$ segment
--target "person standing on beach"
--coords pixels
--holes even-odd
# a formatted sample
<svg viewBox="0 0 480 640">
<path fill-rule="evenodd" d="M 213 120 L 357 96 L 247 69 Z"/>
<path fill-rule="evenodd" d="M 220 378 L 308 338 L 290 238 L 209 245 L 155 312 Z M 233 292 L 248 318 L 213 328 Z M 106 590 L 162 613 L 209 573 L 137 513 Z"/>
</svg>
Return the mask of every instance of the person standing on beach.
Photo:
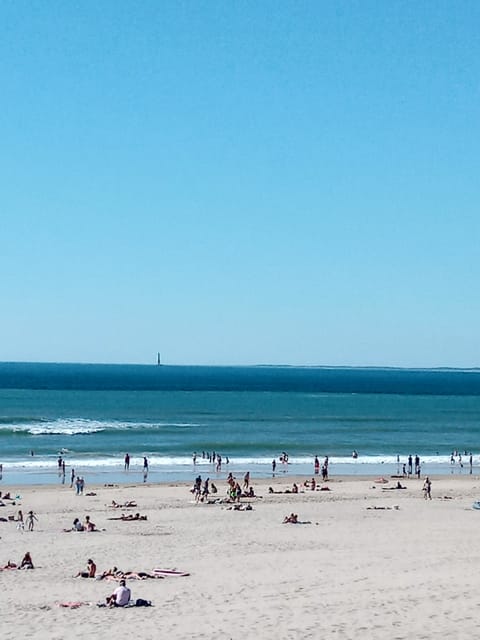
<svg viewBox="0 0 480 640">
<path fill-rule="evenodd" d="M 423 487 L 424 497 L 425 501 L 427 499 L 432 499 L 431 494 L 431 482 L 428 476 L 426 476 Z"/>
<path fill-rule="evenodd" d="M 124 463 L 124 470 L 127 471 L 129 470 L 130 460 L 129 452 L 125 454 Z"/>
<path fill-rule="evenodd" d="M 148 474 L 148 460 L 146 456 L 144 456 L 143 461 L 143 469 L 145 473 L 145 470 Z"/>
<path fill-rule="evenodd" d="M 273 476 L 275 474 L 276 466 L 276 460 L 275 457 L 272 461 L 272 472 Z"/>
<path fill-rule="evenodd" d="M 82 477 L 78 476 L 77 477 L 75 482 L 76 494 L 77 495 L 83 494 L 84 486 L 84 480 Z"/>
<path fill-rule="evenodd" d="M 38 519 L 35 515 L 33 511 L 32 510 L 28 512 L 27 520 L 28 530 L 29 531 L 33 531 L 34 529 L 34 520 L 38 521 Z"/>
<path fill-rule="evenodd" d="M 318 457 L 319 456 L 315 456 L 314 463 L 314 471 L 315 475 L 319 475 L 320 465 Z"/>
<path fill-rule="evenodd" d="M 73 467 L 72 466 L 71 473 L 71 479 L 70 488 L 74 487 L 73 486 L 74 481 L 75 477 L 75 471 Z"/>
</svg>

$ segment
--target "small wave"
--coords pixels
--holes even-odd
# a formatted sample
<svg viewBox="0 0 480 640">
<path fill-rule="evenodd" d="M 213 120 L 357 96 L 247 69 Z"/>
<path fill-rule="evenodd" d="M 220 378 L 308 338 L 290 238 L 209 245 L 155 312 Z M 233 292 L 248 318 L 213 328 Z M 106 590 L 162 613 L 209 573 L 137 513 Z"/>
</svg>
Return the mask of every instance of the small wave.
<svg viewBox="0 0 480 640">
<path fill-rule="evenodd" d="M 52 420 L 44 419 L 33 419 L 5 418 L 0 421 L 0 433 L 6 433 L 10 432 L 19 435 L 23 433 L 35 436 L 55 435 L 68 436 L 97 433 L 106 431 L 115 432 L 127 430 L 141 430 L 147 432 L 152 432 L 167 428 L 189 428 L 202 426 L 196 423 L 176 422 L 154 422 L 150 423 L 140 422 L 110 421 L 100 421 L 82 418 L 69 418 Z"/>
<path fill-rule="evenodd" d="M 215 467 L 215 463 L 209 463 L 207 459 L 198 458 L 194 466 L 191 456 L 183 455 L 159 455 L 147 453 L 150 470 L 167 471 L 175 469 L 190 472 L 205 474 L 213 473 Z M 342 469 L 347 473 L 354 472 L 354 468 L 363 469 L 367 475 L 369 467 L 379 469 L 383 465 L 393 471 L 405 461 L 397 462 L 396 456 L 384 455 L 362 456 L 356 459 L 347 456 L 329 457 L 329 463 L 333 469 Z M 90 456 L 82 456 L 64 449 L 65 459 L 68 467 L 88 469 L 123 469 L 124 460 L 123 454 L 119 453 L 108 457 L 95 455 Z M 228 466 L 224 455 L 222 467 L 223 472 L 244 470 L 251 468 L 253 472 L 262 473 L 267 469 L 271 469 L 272 457 L 238 456 L 230 458 Z M 4 460 L 4 468 L 40 469 L 51 470 L 57 468 L 57 457 L 53 456 L 32 458 Z M 300 473 L 309 473 L 313 471 L 313 457 L 309 456 L 289 457 L 288 464 L 279 463 L 277 458 L 277 472 L 290 471 Z M 450 456 L 420 456 L 422 466 L 450 468 Z M 130 461 L 130 468 L 132 472 L 141 471 L 143 467 L 143 455 L 132 455 Z M 474 464 L 479 465 L 479 458 L 475 455 Z"/>
</svg>

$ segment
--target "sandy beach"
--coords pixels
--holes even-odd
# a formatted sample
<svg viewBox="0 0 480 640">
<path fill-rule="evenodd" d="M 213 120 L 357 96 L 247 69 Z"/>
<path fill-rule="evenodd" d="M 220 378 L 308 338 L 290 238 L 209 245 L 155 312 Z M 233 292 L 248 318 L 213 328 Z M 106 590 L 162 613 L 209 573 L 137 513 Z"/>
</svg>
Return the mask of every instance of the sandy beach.
<svg viewBox="0 0 480 640">
<path fill-rule="evenodd" d="M 35 570 L 2 570 L 0 576 L 2 595 L 2 638 L 63 638 L 70 633 L 80 639 L 107 632 L 109 637 L 129 638 L 134 634 L 144 638 L 354 638 L 436 638 L 451 634 L 457 638 L 471 636 L 479 582 L 475 569 L 479 512 L 471 504 L 480 497 L 479 477 L 432 477 L 432 500 L 424 500 L 421 479 L 400 480 L 407 489 L 395 490 L 396 478 L 380 484 L 373 478 L 336 478 L 328 483 L 329 491 L 313 491 L 300 485 L 306 478 L 298 478 L 301 494 L 268 493 L 269 485 L 276 491 L 290 489 L 294 479 L 272 479 L 253 483 L 259 498 L 241 501 L 252 504 L 252 510 L 237 511 L 226 504 L 196 504 L 187 485 L 149 485 L 88 487 L 95 495 L 76 496 L 69 487 L 3 487 L 21 498 L 0 509 L 1 552 L 0 563 L 3 567 L 8 560 L 19 563 L 26 551 L 32 554 Z M 90 557 L 97 563 L 97 574 L 115 565 L 124 571 L 179 570 L 190 575 L 127 581 L 134 597 L 153 601 L 153 607 L 105 608 L 96 606 L 118 585 L 112 581 L 72 577 L 85 567 Z M 32 509 L 38 519 L 33 532 L 20 530 L 8 517 L 17 514 L 19 507 L 25 516 Z M 77 516 L 82 522 L 88 513 L 100 532 L 64 532 Z M 136 511 L 148 520 L 126 521 L 108 519 Z M 112 499 L 121 504 L 132 499 L 139 507 L 130 510 L 111 508 Z M 294 512 L 304 524 L 282 524 L 284 517 Z M 86 603 L 75 609 L 58 606 L 70 602 Z M 218 483 L 218 497 L 225 496 L 226 482 Z"/>
</svg>

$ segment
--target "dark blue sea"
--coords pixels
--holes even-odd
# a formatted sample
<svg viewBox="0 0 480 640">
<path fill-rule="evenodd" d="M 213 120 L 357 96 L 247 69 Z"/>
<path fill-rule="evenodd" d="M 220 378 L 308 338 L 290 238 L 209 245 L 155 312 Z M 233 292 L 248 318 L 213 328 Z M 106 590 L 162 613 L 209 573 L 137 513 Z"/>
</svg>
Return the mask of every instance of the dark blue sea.
<svg viewBox="0 0 480 640">
<path fill-rule="evenodd" d="M 72 467 L 90 483 L 142 482 L 144 455 L 149 461 L 148 482 L 189 481 L 199 473 L 214 478 L 250 470 L 253 477 L 272 476 L 272 461 L 287 451 L 289 464 L 277 464 L 276 474 L 312 475 L 314 455 L 330 458 L 330 474 L 396 474 L 409 455 L 420 455 L 423 473 L 478 473 L 480 461 L 480 370 L 420 370 L 365 368 L 229 367 L 0 363 L 0 462 L 3 466 L 2 485 L 13 484 L 63 482 L 56 463 L 60 454 L 66 463 L 67 482 Z M 214 451 L 222 456 L 222 470 L 218 474 L 206 456 Z M 123 459 L 127 451 L 131 457 L 130 472 L 123 471 Z M 468 463 L 472 451 L 473 466 Z M 451 453 L 456 452 L 452 465 Z"/>
</svg>

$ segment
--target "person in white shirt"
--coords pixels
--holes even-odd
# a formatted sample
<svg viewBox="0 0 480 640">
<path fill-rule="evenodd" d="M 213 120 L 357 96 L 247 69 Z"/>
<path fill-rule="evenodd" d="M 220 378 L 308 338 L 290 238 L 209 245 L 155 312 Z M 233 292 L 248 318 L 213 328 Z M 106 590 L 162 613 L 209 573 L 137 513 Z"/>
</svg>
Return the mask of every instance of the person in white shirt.
<svg viewBox="0 0 480 640">
<path fill-rule="evenodd" d="M 120 582 L 120 586 L 116 588 L 112 594 L 107 598 L 107 606 L 112 606 L 121 607 L 126 606 L 129 602 L 131 598 L 131 590 L 126 586 L 126 582 L 122 579 Z"/>
</svg>

